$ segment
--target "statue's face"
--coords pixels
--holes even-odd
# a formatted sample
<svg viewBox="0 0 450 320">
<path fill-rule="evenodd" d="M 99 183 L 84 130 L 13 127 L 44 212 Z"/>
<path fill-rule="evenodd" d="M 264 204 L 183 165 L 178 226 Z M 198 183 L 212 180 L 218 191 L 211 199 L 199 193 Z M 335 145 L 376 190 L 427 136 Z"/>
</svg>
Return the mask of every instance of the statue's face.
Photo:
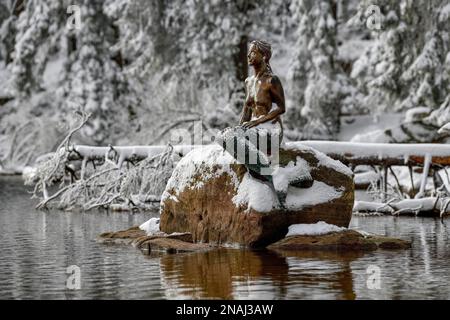
<svg viewBox="0 0 450 320">
<path fill-rule="evenodd" d="M 258 48 L 253 44 L 251 44 L 248 53 L 248 64 L 251 66 L 258 65 L 262 63 L 264 59 L 264 57 Z"/>
</svg>

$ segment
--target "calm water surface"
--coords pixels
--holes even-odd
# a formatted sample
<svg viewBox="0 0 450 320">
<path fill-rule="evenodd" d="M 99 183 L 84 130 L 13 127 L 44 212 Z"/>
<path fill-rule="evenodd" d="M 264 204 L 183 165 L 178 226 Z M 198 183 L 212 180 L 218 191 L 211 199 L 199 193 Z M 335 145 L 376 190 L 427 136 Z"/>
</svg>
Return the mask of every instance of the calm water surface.
<svg viewBox="0 0 450 320">
<path fill-rule="evenodd" d="M 109 246 L 96 243 L 95 238 L 102 232 L 122 229 L 142 223 L 157 213 L 138 214 L 93 212 L 44 212 L 34 210 L 34 204 L 19 178 L 0 178 L 0 299 L 163 299 L 208 298 L 255 299 L 450 299 L 450 249 L 449 244 L 450 220 L 443 224 L 438 219 L 406 217 L 354 217 L 351 224 L 355 228 L 411 240 L 414 248 L 403 251 L 380 251 L 363 254 L 303 253 L 278 254 L 273 252 L 226 249 L 206 253 L 154 256 L 147 256 L 132 247 L 124 246 Z M 81 270 L 81 290 L 66 289 L 66 267 L 77 264 Z M 380 270 L 380 289 L 368 289 L 368 267 Z"/>
</svg>

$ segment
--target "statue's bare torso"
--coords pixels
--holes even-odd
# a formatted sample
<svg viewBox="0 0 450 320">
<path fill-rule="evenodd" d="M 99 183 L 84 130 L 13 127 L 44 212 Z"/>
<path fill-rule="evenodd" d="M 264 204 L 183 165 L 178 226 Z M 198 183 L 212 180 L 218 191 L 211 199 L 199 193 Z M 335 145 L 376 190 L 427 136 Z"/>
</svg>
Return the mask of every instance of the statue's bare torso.
<svg viewBox="0 0 450 320">
<path fill-rule="evenodd" d="M 277 103 L 277 90 L 279 92 L 277 85 L 280 84 L 278 77 L 269 74 L 263 76 L 259 79 L 254 76 L 248 77 L 245 82 L 246 90 L 246 98 L 245 103 L 250 109 L 251 115 L 250 120 L 254 120 L 268 115 L 272 111 L 273 105 Z M 281 119 L 279 115 L 270 120 L 271 123 L 279 122 L 281 125 Z"/>
<path fill-rule="evenodd" d="M 269 61 L 271 54 L 271 50 L 269 45 L 260 41 L 254 41 L 250 46 L 248 54 L 248 64 L 254 68 L 254 75 L 247 78 L 245 82 L 246 96 L 240 123 L 244 128 L 248 129 L 259 126 L 263 124 L 279 123 L 281 128 L 281 122 L 280 115 L 285 112 L 285 101 L 283 88 L 278 77 L 272 73 Z"/>
</svg>

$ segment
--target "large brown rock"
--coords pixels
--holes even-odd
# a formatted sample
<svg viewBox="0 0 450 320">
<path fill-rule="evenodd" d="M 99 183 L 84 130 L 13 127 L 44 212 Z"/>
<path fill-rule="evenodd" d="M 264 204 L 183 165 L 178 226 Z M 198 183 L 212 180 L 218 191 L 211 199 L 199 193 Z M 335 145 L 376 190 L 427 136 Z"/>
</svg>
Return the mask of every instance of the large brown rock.
<svg viewBox="0 0 450 320">
<path fill-rule="evenodd" d="M 349 227 L 354 199 L 354 186 L 351 171 L 344 165 L 309 147 L 299 147 L 280 150 L 280 169 L 273 175 L 278 189 L 287 188 L 286 209 L 281 209 L 275 193 L 269 184 L 251 176 L 244 165 L 238 163 L 219 146 L 212 145 L 192 150 L 178 163 L 168 183 L 162 198 L 160 229 L 169 234 L 175 232 L 191 232 L 194 242 L 233 243 L 254 247 L 268 245 L 286 236 L 289 225 L 303 223 L 314 223 L 322 221 L 339 226 Z M 315 180 L 310 188 L 287 187 L 287 182 L 293 182 L 297 186 L 311 178 Z"/>
<path fill-rule="evenodd" d="M 304 251 L 343 251 L 347 252 L 356 251 L 370 251 L 380 249 L 407 249 L 411 247 L 411 242 L 405 240 L 399 239 L 376 235 L 364 235 L 357 231 L 351 229 L 339 232 L 333 232 L 323 235 L 299 235 L 287 237 L 267 247 L 270 249 L 277 251 Z"/>
<path fill-rule="evenodd" d="M 162 232 L 148 236 L 145 231 L 139 228 L 139 226 L 135 226 L 128 229 L 114 232 L 107 232 L 100 234 L 97 240 L 98 243 L 107 244 L 131 244 L 138 247 L 147 241 L 160 238 L 165 238 L 178 240 L 191 243 L 193 242 L 191 233 L 182 233 L 166 234 Z"/>
</svg>

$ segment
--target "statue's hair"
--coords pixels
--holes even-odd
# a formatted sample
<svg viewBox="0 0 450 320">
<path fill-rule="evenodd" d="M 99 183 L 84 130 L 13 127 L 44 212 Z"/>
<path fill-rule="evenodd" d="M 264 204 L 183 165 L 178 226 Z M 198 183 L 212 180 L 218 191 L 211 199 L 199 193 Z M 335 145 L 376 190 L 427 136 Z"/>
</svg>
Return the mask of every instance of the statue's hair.
<svg viewBox="0 0 450 320">
<path fill-rule="evenodd" d="M 254 40 L 252 41 L 251 41 L 250 45 L 253 45 L 257 47 L 263 55 L 264 56 L 264 60 L 270 72 L 272 73 L 272 69 L 269 62 L 272 55 L 272 49 L 271 45 L 267 42 L 262 40 Z"/>
</svg>

